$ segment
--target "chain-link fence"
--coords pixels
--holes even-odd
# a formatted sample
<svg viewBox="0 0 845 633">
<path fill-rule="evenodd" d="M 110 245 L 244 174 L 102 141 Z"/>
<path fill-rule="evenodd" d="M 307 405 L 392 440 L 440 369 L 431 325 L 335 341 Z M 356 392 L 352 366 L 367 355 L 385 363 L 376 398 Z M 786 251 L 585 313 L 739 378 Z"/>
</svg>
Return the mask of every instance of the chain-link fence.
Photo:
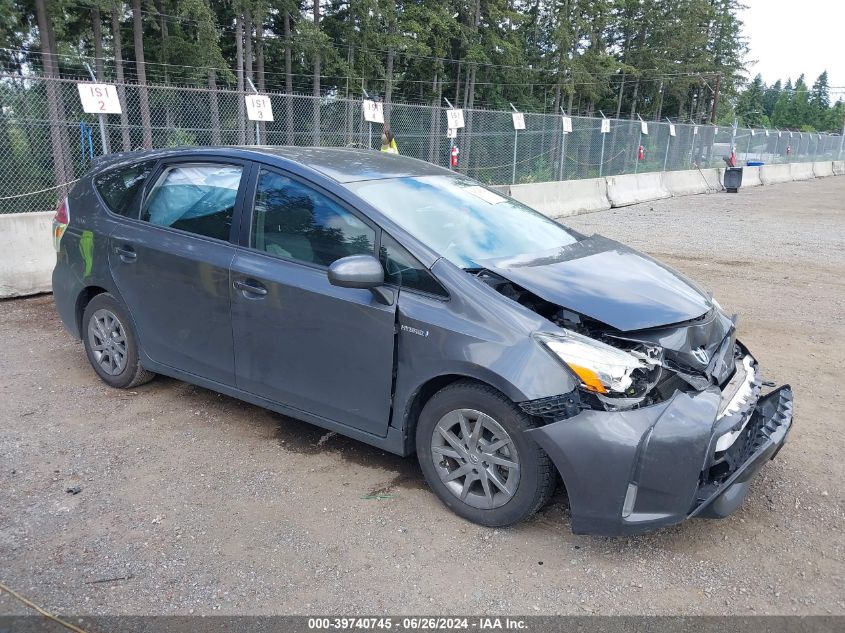
<svg viewBox="0 0 845 633">
<path fill-rule="evenodd" d="M 361 146 L 379 149 L 382 126 L 363 121 L 361 100 L 325 96 L 320 98 L 269 92 L 275 121 L 257 123 L 246 120 L 245 94 L 227 88 L 124 84 L 117 86 L 123 114 L 103 115 L 102 127 L 97 115 L 83 113 L 75 80 L 0 74 L 0 166 L 6 175 L 0 182 L 0 213 L 51 210 L 64 185 L 83 174 L 95 158 L 106 153 L 139 149 L 150 143 L 155 147 L 262 144 L 279 145 Z M 738 165 L 751 161 L 768 163 L 843 159 L 843 136 L 837 135 L 647 121 L 611 119 L 602 133 L 602 118 L 571 117 L 571 132 L 564 133 L 562 115 L 525 113 L 525 130 L 514 130 L 511 111 L 465 110 L 465 125 L 454 140 L 447 138 L 446 107 L 393 103 L 385 106 L 385 116 L 403 154 L 448 167 L 452 144 L 459 146 L 459 171 L 488 184 L 509 184 L 585 178 L 641 172 L 724 166 L 723 158 L 735 152 Z M 55 119 L 48 114 L 53 108 L 59 114 Z"/>
</svg>

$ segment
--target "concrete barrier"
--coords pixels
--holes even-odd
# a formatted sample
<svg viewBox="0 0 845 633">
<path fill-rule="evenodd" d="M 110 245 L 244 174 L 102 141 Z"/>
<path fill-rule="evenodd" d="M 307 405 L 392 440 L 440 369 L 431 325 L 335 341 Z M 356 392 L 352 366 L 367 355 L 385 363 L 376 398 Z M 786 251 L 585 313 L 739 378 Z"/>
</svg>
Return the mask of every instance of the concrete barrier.
<svg viewBox="0 0 845 633">
<path fill-rule="evenodd" d="M 651 172 L 653 173 L 633 174 L 607 177 L 607 192 L 612 207 L 620 207 L 648 201 L 672 197 L 663 184 L 661 172 Z"/>
<path fill-rule="evenodd" d="M 834 161 L 833 165 L 834 175 L 845 175 L 845 161 Z"/>
<path fill-rule="evenodd" d="M 762 184 L 759 166 L 745 166 L 743 169 L 743 175 L 742 188 L 749 187 L 761 186 Z M 723 178 L 724 168 L 720 170 L 720 182 L 723 182 Z"/>
<path fill-rule="evenodd" d="M 712 192 L 721 190 L 719 170 L 715 169 L 673 171 L 662 172 L 661 179 L 664 187 L 672 196 L 680 196 Z"/>
<path fill-rule="evenodd" d="M 510 191 L 511 185 L 488 185 L 489 188 L 503 195 L 510 196 Z"/>
<path fill-rule="evenodd" d="M 763 185 L 767 185 L 788 182 L 793 180 L 789 163 L 764 165 L 759 168 L 760 178 Z"/>
<path fill-rule="evenodd" d="M 829 177 L 834 175 L 833 162 L 829 161 L 813 162 L 812 167 L 813 173 L 816 178 Z"/>
<path fill-rule="evenodd" d="M 556 218 L 607 209 L 611 206 L 607 191 L 607 181 L 603 178 L 589 179 L 514 185 L 510 187 L 510 196 L 519 201 L 539 211 L 548 217 Z"/>
<path fill-rule="evenodd" d="M 51 230 L 52 212 L 39 212 L 35 213 L 0 214 L 0 298 L 22 296 L 51 291 L 51 277 L 56 258 L 52 245 Z"/>
<path fill-rule="evenodd" d="M 798 181 L 813 179 L 815 177 L 813 171 L 813 163 L 790 163 L 790 170 L 793 180 Z"/>
</svg>

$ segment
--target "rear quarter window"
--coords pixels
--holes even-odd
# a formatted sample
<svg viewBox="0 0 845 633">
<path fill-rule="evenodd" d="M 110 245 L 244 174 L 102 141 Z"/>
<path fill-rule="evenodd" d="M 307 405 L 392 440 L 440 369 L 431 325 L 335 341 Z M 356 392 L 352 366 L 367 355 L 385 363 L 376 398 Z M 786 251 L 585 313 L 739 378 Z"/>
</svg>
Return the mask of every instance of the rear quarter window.
<svg viewBox="0 0 845 633">
<path fill-rule="evenodd" d="M 94 185 L 112 213 L 128 217 L 138 217 L 138 194 L 155 165 L 157 161 L 149 161 L 131 166 L 107 171 L 94 177 Z"/>
</svg>

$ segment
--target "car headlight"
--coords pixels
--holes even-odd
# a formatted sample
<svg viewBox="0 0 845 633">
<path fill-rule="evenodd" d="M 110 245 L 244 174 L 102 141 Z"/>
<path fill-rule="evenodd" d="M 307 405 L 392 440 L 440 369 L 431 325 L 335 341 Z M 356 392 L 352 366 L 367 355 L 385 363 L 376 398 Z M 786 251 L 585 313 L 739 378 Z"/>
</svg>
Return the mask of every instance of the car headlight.
<svg viewBox="0 0 845 633">
<path fill-rule="evenodd" d="M 632 398 L 642 398 L 656 383 L 659 377 L 662 360 L 662 349 L 655 347 L 640 351 L 626 351 L 606 344 L 574 332 L 564 330 L 558 333 L 536 333 L 535 338 L 564 363 L 578 378 L 583 389 L 607 397 Z"/>
</svg>

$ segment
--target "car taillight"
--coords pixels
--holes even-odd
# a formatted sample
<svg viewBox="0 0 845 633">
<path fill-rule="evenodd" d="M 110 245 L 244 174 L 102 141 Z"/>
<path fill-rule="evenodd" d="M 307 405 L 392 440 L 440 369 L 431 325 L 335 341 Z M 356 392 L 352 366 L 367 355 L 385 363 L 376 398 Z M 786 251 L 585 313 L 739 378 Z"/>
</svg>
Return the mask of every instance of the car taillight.
<svg viewBox="0 0 845 633">
<path fill-rule="evenodd" d="M 53 243 L 55 251 L 59 253 L 61 239 L 64 234 L 69 223 L 69 212 L 66 198 L 59 199 L 59 202 L 52 223 Z"/>
<path fill-rule="evenodd" d="M 69 220 L 66 197 L 59 200 L 54 219 L 57 223 L 67 225 L 69 222 Z"/>
</svg>

